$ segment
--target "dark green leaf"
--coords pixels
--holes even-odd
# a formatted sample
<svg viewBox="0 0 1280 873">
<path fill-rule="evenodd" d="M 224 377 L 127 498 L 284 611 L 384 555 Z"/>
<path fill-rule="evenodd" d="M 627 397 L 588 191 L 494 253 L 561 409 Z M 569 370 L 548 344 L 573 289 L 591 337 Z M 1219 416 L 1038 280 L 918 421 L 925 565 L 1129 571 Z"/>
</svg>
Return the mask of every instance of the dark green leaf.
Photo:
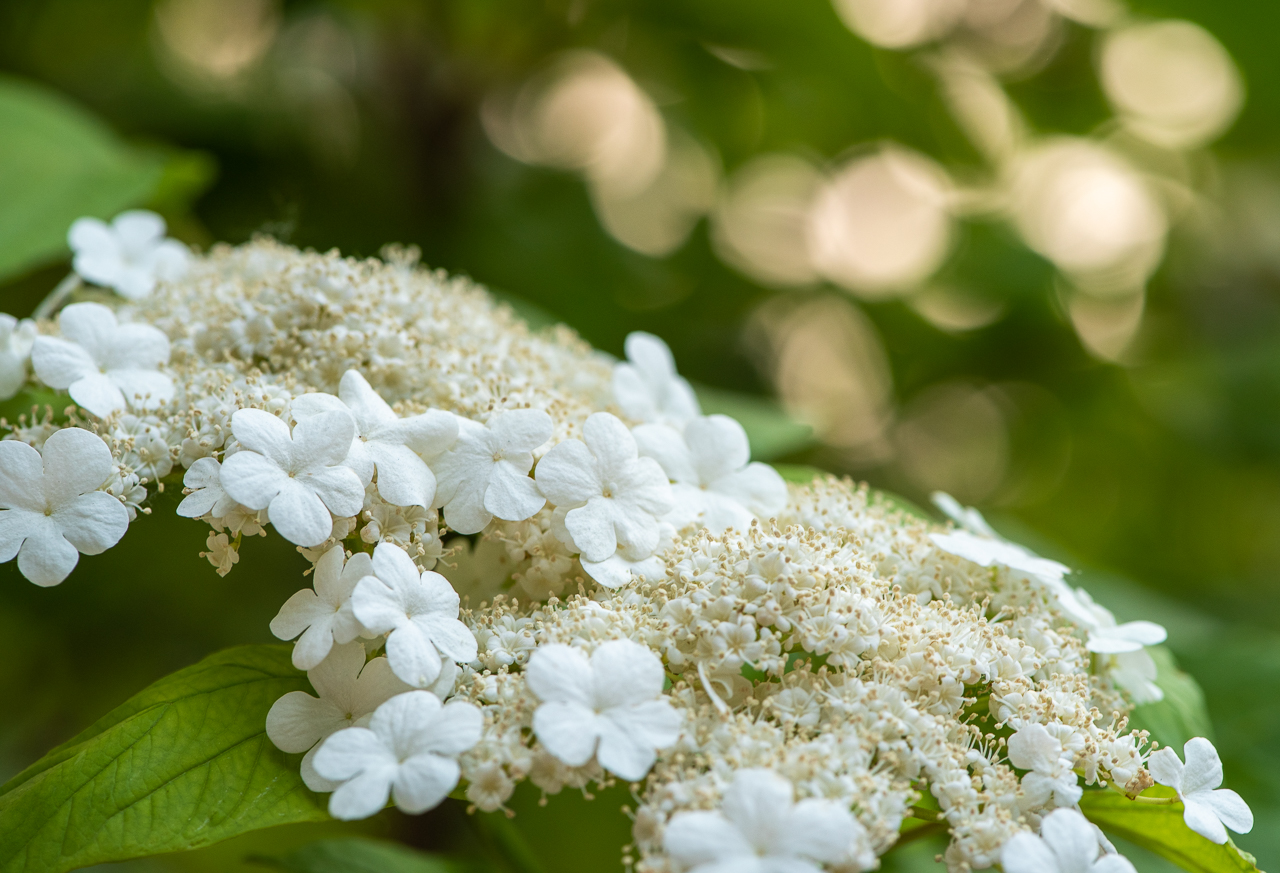
<svg viewBox="0 0 1280 873">
<path fill-rule="evenodd" d="M 454 862 L 395 843 L 376 839 L 352 837 L 321 840 L 304 846 L 286 855 L 278 857 L 252 856 L 250 861 L 287 873 L 457 873 L 464 868 Z"/>
<path fill-rule="evenodd" d="M 1189 873 L 1259 873 L 1253 856 L 1242 852 L 1232 843 L 1218 845 L 1191 830 L 1183 821 L 1183 804 L 1146 804 L 1133 801 L 1114 791 L 1087 791 L 1080 802 L 1080 807 L 1088 819 L 1108 833 L 1130 841 L 1176 864 Z"/>
<path fill-rule="evenodd" d="M 5 873 L 59 873 L 82 866 L 204 846 L 249 830 L 280 824 L 328 818 L 322 798 L 307 789 L 300 779 L 297 756 L 285 756 L 270 743 L 264 729 L 267 710 L 285 692 L 309 689 L 305 676 L 291 666 L 288 645 L 243 646 L 219 653 L 151 685 L 68 742 L 55 749 L 0 788 L 0 872 Z"/>
<path fill-rule="evenodd" d="M 704 414 L 724 414 L 736 419 L 747 432 L 753 460 L 768 461 L 793 454 L 812 446 L 815 440 L 812 428 L 791 418 L 776 402 L 770 399 L 696 385 L 695 389 Z"/>
<path fill-rule="evenodd" d="M 1156 663 L 1158 671 L 1156 683 L 1164 692 L 1164 699 L 1158 702 L 1139 706 L 1134 709 L 1130 721 L 1130 728 L 1148 730 L 1156 741 L 1180 750 L 1186 741 L 1194 737 L 1213 738 L 1213 732 L 1202 689 L 1194 678 L 1179 669 L 1171 652 L 1165 646 L 1155 646 L 1148 649 Z"/>
</svg>

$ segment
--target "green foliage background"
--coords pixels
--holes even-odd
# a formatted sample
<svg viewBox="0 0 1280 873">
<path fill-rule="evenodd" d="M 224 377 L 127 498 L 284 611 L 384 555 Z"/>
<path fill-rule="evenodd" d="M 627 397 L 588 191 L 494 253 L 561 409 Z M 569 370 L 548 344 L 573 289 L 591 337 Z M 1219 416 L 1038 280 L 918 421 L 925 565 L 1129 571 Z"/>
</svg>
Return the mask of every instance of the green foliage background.
<svg viewBox="0 0 1280 873">
<path fill-rule="evenodd" d="M 763 396 L 769 393 L 741 338 L 744 321 L 771 292 L 724 266 L 711 250 L 705 224 L 669 259 L 629 252 L 602 231 L 578 177 L 518 164 L 491 147 L 479 124 L 479 102 L 490 88 L 521 81 L 561 48 L 590 46 L 617 58 L 651 93 L 673 95 L 662 111 L 717 150 L 727 170 L 766 150 L 833 158 L 853 144 L 891 138 L 955 166 L 978 163 L 922 71 L 902 55 L 873 50 L 843 27 L 827 0 L 344 0 L 285 3 L 278 51 L 235 93 L 204 90 L 166 72 L 150 1 L 7 0 L 0 16 L 0 310 L 25 316 L 68 270 L 61 236 L 71 218 L 145 204 L 164 212 L 177 236 L 200 246 L 266 232 L 298 245 L 372 256 L 389 240 L 419 245 L 426 263 L 462 273 L 544 309 L 616 355 L 628 330 L 649 329 L 669 341 L 684 372 L 705 386 Z M 1254 807 L 1259 825 L 1239 842 L 1268 870 L 1280 864 L 1280 371 L 1280 251 L 1226 256 L 1177 234 L 1149 292 L 1149 321 L 1157 326 L 1131 367 L 1099 363 L 1083 351 L 1053 298 L 1053 270 L 996 225 L 970 224 L 946 267 L 947 276 L 1004 302 L 1008 314 L 990 327 L 959 335 L 941 334 L 900 302 L 862 304 L 887 349 L 898 401 L 948 379 L 1031 382 L 1056 397 L 1071 449 L 1064 473 L 1034 500 L 985 507 L 1008 534 L 1089 572 L 1083 582 L 1121 617 L 1162 621 L 1180 665 L 1202 684 L 1229 782 Z M 302 560 L 277 538 L 249 541 L 237 570 L 221 580 L 201 558 L 205 528 L 172 516 L 178 495 L 160 494 L 121 546 L 82 564 L 62 586 L 42 591 L 0 566 L 0 780 L 7 779 L 153 681 L 232 644 L 270 642 L 266 623 L 301 580 Z M 129 871 L 234 870 L 250 855 L 296 870 L 295 846 L 321 835 L 360 833 L 396 837 L 423 848 L 461 852 L 528 839 L 547 870 L 616 870 L 626 797 L 557 798 L 545 809 L 524 791 L 513 801 L 519 833 L 502 816 L 465 817 L 458 803 L 416 820 L 389 814 L 359 826 L 301 825 L 193 853 L 131 864 Z M 1280 157 L 1280 8 L 1270 3 L 1163 0 L 1132 4 L 1140 14 L 1196 20 L 1222 40 L 1245 74 L 1249 98 L 1239 122 L 1215 148 L 1221 192 L 1257 179 L 1264 210 L 1224 217 L 1261 238 L 1280 232 Z M 1010 88 L 1020 107 L 1040 130 L 1087 134 L 1108 115 L 1091 68 L 1093 42 L 1077 27 L 1044 72 Z M 858 467 L 784 433 L 773 435 L 788 461 L 847 471 L 924 505 L 927 496 L 892 466 Z M 334 77 L 345 96 L 335 104 L 299 102 L 289 71 L 306 62 Z M 27 151 L 32 100 L 62 107 L 48 140 L 75 146 Z M 291 26 L 319 20 L 347 35 L 339 46 L 288 43 Z M 751 73 L 721 62 L 707 46 L 745 46 L 768 58 L 768 67 Z M 922 840 L 885 863 L 890 870 L 929 867 L 936 846 Z M 1031 467 L 1061 449 L 1032 428 L 1019 452 Z M 341 114 L 356 119 L 358 141 L 336 148 L 327 133 Z M 495 870 L 516 864 L 510 851 L 488 859 Z M 1163 864 L 1134 851 L 1146 871 Z"/>
</svg>

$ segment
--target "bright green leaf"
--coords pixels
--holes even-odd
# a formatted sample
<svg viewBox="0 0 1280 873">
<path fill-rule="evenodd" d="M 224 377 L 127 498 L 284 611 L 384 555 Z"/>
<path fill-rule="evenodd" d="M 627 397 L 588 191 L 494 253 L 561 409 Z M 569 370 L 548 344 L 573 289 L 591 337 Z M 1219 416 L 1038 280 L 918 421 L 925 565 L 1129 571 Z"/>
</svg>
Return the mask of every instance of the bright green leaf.
<svg viewBox="0 0 1280 873">
<path fill-rule="evenodd" d="M 1171 652 L 1163 646 L 1147 648 L 1156 663 L 1158 671 L 1156 683 L 1164 692 L 1164 699 L 1158 702 L 1139 706 L 1134 709 L 1130 721 L 1130 728 L 1148 730 L 1156 741 L 1179 750 L 1192 737 L 1213 738 L 1212 728 L 1202 689 L 1194 678 L 1179 669 Z"/>
<path fill-rule="evenodd" d="M 253 856 L 250 860 L 258 864 L 287 873 L 456 873 L 463 868 L 454 862 L 388 841 L 355 837 L 322 840 L 309 844 L 281 857 Z"/>
<path fill-rule="evenodd" d="M 1232 843 L 1218 845 L 1191 830 L 1183 821 L 1183 804 L 1146 804 L 1133 801 L 1114 791 L 1086 791 L 1080 802 L 1080 807 L 1088 819 L 1098 825 L 1104 832 L 1130 841 L 1176 864 L 1189 873 L 1259 873 L 1253 857 L 1242 852 Z"/>
<path fill-rule="evenodd" d="M 753 460 L 768 461 L 796 453 L 812 446 L 815 442 L 812 428 L 791 418 L 775 401 L 767 398 L 695 385 L 695 391 L 705 414 L 724 414 L 736 419 L 747 432 Z"/>
<path fill-rule="evenodd" d="M 302 785 L 297 757 L 281 754 L 267 739 L 263 725 L 270 706 L 287 691 L 309 689 L 305 676 L 291 665 L 288 645 L 241 646 L 219 653 L 156 682 L 0 787 L 0 873 L 60 873 L 79 867 L 204 846 L 250 830 L 279 824 L 327 819 L 324 800 Z"/>
</svg>

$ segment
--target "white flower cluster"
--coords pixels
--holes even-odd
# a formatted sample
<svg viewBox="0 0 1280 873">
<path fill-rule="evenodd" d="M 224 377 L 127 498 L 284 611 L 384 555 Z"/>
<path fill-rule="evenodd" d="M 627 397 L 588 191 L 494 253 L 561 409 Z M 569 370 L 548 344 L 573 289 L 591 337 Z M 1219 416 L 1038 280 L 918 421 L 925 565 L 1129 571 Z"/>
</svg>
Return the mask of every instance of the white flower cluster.
<svg viewBox="0 0 1280 873">
<path fill-rule="evenodd" d="M 1158 781 L 1176 789 L 1191 827 L 1218 843 L 1252 825 L 1247 806 L 1221 783 L 1216 753 L 1204 739 L 1187 745 L 1187 764 L 1126 727 L 1126 712 L 1160 694 L 1145 646 L 1163 641 L 1164 630 L 1145 621 L 1122 624 L 1064 581 L 1068 569 L 997 537 L 977 513 L 938 497 L 959 527 L 942 528 L 894 509 L 863 488 L 832 478 L 790 489 L 770 466 L 750 462 L 746 434 L 732 418 L 704 415 L 660 339 L 633 333 L 616 365 L 562 328 L 536 335 L 472 284 L 417 268 L 411 254 L 392 249 L 381 262 L 305 253 L 263 240 L 182 258 L 185 273 L 131 277 L 123 302 L 99 294 L 31 327 L 6 322 L 5 370 L 67 392 L 78 407 L 62 428 L 47 418 L 18 421 L 0 444 L 0 555 L 38 585 L 62 582 L 79 558 L 114 546 L 153 488 L 187 486 L 178 513 L 210 524 L 207 557 L 223 575 L 236 565 L 241 539 L 274 528 L 313 562 L 313 585 L 290 597 L 271 624 L 317 693 L 290 692 L 271 708 L 266 731 L 283 751 L 303 753 L 302 776 L 340 819 L 370 816 L 391 801 L 410 813 L 429 809 L 458 789 L 480 810 L 500 809 L 523 778 L 548 794 L 614 779 L 638 783 L 634 833 L 640 871 L 872 869 L 910 816 L 946 824 L 951 868 L 1130 869 L 1073 809 L 1090 784 L 1134 794 Z"/>
</svg>

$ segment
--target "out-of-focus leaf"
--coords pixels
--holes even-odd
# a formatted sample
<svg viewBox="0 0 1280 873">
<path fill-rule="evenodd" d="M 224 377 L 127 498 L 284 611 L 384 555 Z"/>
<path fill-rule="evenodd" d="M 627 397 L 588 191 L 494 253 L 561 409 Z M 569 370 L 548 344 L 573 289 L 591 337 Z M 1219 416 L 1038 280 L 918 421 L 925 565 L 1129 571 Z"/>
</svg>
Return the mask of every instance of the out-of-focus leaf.
<svg viewBox="0 0 1280 873">
<path fill-rule="evenodd" d="M 1179 749 L 1192 737 L 1213 738 L 1212 726 L 1206 705 L 1203 691 L 1193 677 L 1179 669 L 1172 653 L 1164 645 L 1147 649 L 1156 663 L 1158 671 L 1156 683 L 1164 692 L 1164 700 L 1135 707 L 1130 719 L 1130 728 L 1148 730 L 1156 741 Z"/>
<path fill-rule="evenodd" d="M 129 207 L 149 203 L 161 195 L 166 205 L 186 202 L 212 180 L 209 158 L 129 147 L 92 115 L 54 91 L 13 77 L 0 77 L 0 281 L 66 252 L 66 234 L 73 220 L 87 215 L 106 219 Z"/>
<path fill-rule="evenodd" d="M 355 837 L 322 840 L 302 846 L 294 851 L 279 857 L 253 856 L 249 859 L 258 864 L 287 873 L 458 873 L 465 868 L 452 861 L 388 841 Z"/>
<path fill-rule="evenodd" d="M 796 453 L 813 445 L 815 441 L 812 428 L 791 418 L 775 401 L 766 398 L 695 385 L 696 394 L 705 414 L 724 414 L 737 420 L 747 432 L 753 460 L 769 461 Z"/>
<path fill-rule="evenodd" d="M 324 802 L 301 782 L 297 760 L 278 751 L 264 733 L 268 708 L 284 693 L 309 688 L 305 676 L 290 664 L 290 647 L 281 645 L 242 646 L 219 653 L 154 683 L 0 787 L 0 870 L 4 873 L 60 873 L 80 867 L 203 846 L 251 830 L 279 824 L 327 819 Z"/>
<path fill-rule="evenodd" d="M 786 482 L 808 485 L 816 479 L 827 475 L 826 471 L 809 465 L 789 464 L 771 464 Z"/>
<path fill-rule="evenodd" d="M 54 421 L 59 422 L 66 420 L 65 410 L 75 404 L 67 393 L 59 392 L 39 386 L 29 385 L 13 397 L 0 403 L 0 416 L 13 424 L 17 422 L 20 416 L 25 415 L 30 419 L 34 410 L 37 418 L 42 418 L 48 410 L 52 410 Z"/>
<path fill-rule="evenodd" d="M 1191 830 L 1183 821 L 1183 804 L 1142 804 L 1109 790 L 1085 792 L 1079 806 L 1088 819 L 1099 826 L 1104 832 L 1121 837 L 1175 863 L 1190 873 L 1259 873 L 1255 859 L 1229 841 L 1224 845 L 1218 845 Z"/>
</svg>

